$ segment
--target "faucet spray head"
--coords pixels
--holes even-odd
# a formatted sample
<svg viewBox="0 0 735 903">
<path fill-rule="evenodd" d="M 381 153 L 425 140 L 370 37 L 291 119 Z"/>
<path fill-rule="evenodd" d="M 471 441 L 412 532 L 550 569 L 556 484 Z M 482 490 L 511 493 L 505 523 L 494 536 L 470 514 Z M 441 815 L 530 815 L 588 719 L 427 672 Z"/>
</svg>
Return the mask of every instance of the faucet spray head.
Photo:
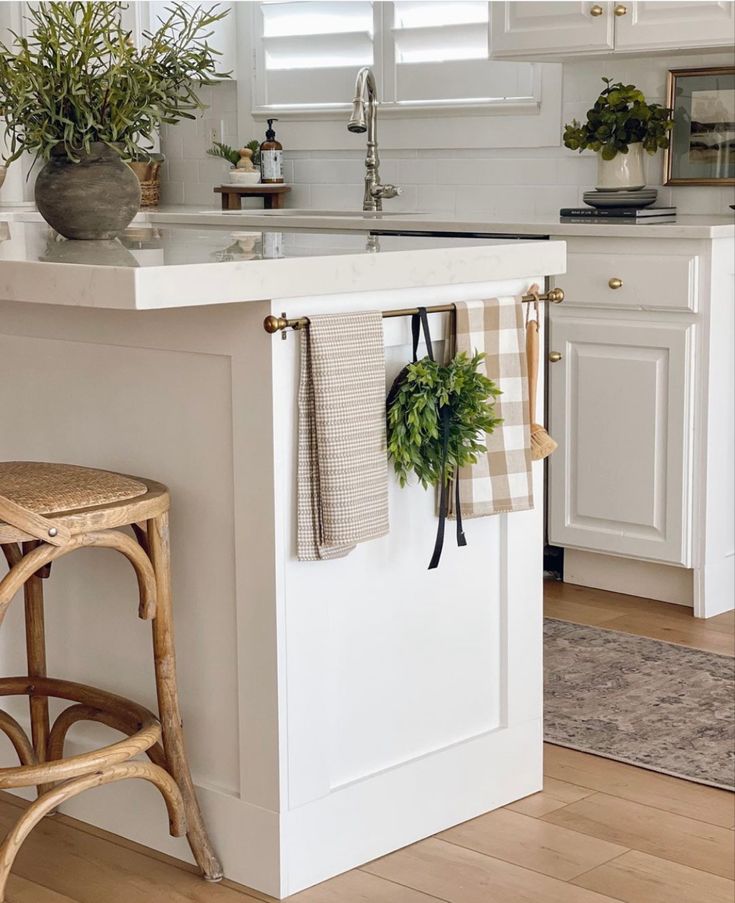
<svg viewBox="0 0 735 903">
<path fill-rule="evenodd" d="M 362 99 L 356 98 L 353 102 L 353 109 L 352 114 L 348 123 L 348 131 L 355 133 L 364 133 L 367 129 L 365 108 L 365 104 Z"/>
</svg>

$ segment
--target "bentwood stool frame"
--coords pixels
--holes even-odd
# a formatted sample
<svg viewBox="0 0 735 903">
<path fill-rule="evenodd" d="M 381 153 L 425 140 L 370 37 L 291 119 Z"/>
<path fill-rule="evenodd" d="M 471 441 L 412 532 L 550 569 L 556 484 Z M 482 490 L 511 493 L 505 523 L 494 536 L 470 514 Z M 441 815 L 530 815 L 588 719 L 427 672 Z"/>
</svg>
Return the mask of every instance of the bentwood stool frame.
<svg viewBox="0 0 735 903">
<path fill-rule="evenodd" d="M 28 676 L 0 677 L 0 696 L 28 695 L 31 721 L 31 739 L 15 719 L 0 709 L 0 730 L 8 736 L 20 760 L 20 766 L 0 768 L 0 789 L 37 786 L 37 796 L 10 830 L 0 846 L 0 903 L 5 900 L 5 887 L 18 849 L 38 822 L 65 801 L 90 788 L 132 778 L 147 780 L 159 789 L 167 807 L 171 835 L 186 836 L 203 876 L 212 882 L 221 879 L 222 871 L 204 826 L 185 753 L 177 689 L 173 633 L 168 512 L 170 501 L 167 487 L 153 481 L 84 468 L 23 462 L 6 465 L 33 477 L 34 468 L 62 469 L 67 478 L 84 480 L 85 475 L 101 475 L 138 485 L 137 496 L 63 511 L 64 503 L 47 504 L 44 515 L 0 494 L 0 544 L 10 569 L 0 583 L 0 625 L 15 593 L 24 586 Z M 123 554 L 135 570 L 139 591 L 139 617 L 151 622 L 159 716 L 126 698 L 85 685 L 46 676 L 43 584 L 54 561 L 79 548 L 108 548 Z M 125 739 L 85 754 L 63 757 L 66 734 L 74 723 L 85 720 L 102 723 L 126 735 Z M 48 697 L 74 702 L 50 724 Z M 145 751 L 150 761 L 132 760 Z M 133 535 L 119 529 L 126 526 L 132 527 Z"/>
</svg>

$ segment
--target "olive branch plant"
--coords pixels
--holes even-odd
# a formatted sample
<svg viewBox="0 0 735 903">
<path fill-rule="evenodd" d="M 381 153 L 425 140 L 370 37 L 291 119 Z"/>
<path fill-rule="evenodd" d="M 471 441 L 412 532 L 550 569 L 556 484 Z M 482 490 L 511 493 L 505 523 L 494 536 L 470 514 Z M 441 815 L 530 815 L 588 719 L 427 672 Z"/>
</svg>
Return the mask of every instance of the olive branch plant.
<svg viewBox="0 0 735 903">
<path fill-rule="evenodd" d="M 77 163 L 96 141 L 114 148 L 124 160 L 146 158 L 158 126 L 195 118 L 195 111 L 206 108 L 198 93 L 201 85 L 214 84 L 214 79 L 229 76 L 216 70 L 219 52 L 208 44 L 212 25 L 228 14 L 217 5 L 207 9 L 175 1 L 158 20 L 158 28 L 143 32 L 142 46 L 138 49 L 120 19 L 128 4 L 115 2 L 47 2 L 28 7 L 29 38 L 12 32 L 10 46 L 0 43 L 0 111 L 5 119 L 5 131 L 9 146 L 8 164 L 27 151 L 42 161 L 48 160 L 54 147 L 60 144 L 69 160 Z"/>
</svg>

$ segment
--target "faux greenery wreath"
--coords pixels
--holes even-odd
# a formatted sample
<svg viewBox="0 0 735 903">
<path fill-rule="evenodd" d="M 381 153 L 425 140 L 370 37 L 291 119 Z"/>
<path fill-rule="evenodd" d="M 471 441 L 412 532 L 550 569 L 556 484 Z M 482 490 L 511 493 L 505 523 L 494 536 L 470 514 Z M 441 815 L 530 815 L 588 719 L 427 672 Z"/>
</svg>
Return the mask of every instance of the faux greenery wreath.
<svg viewBox="0 0 735 903">
<path fill-rule="evenodd" d="M 600 152 L 603 160 L 611 160 L 619 153 L 626 154 L 630 144 L 640 142 L 648 153 L 652 155 L 659 149 L 666 149 L 669 145 L 669 132 L 673 124 L 672 110 L 655 103 L 648 104 L 642 92 L 633 85 L 625 85 L 620 82 L 613 84 L 611 78 L 602 78 L 606 86 L 599 95 L 592 109 L 587 112 L 587 119 L 585 123 L 574 120 L 565 126 L 563 137 L 564 145 L 569 149 L 582 151 L 588 149 Z"/>
<path fill-rule="evenodd" d="M 426 357 L 408 365 L 403 379 L 390 400 L 387 413 L 388 450 L 401 486 L 405 486 L 412 471 L 424 487 L 440 485 L 444 473 L 448 480 L 458 468 L 476 463 L 479 454 L 487 450 L 479 437 L 484 433 L 491 433 L 502 421 L 494 416 L 494 398 L 502 393 L 478 368 L 485 355 L 477 352 L 471 359 L 464 353 L 458 353 L 448 365 L 442 365 Z M 444 460 L 441 423 L 443 409 L 449 407 L 447 452 Z"/>
</svg>

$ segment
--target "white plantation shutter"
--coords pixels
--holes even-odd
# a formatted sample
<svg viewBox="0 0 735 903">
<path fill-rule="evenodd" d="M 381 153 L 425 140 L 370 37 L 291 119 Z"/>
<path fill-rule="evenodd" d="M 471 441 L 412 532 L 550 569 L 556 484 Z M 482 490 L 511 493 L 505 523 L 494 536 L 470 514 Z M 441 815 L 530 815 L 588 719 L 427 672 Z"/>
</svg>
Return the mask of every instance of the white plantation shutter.
<svg viewBox="0 0 735 903">
<path fill-rule="evenodd" d="M 480 0 L 454 0 L 427 2 L 412 0 L 397 0 L 386 5 L 386 13 L 393 16 L 390 26 L 391 41 L 386 43 L 384 79 L 391 84 L 395 102 L 401 105 L 438 103 L 462 105 L 524 99 L 533 97 L 534 77 L 532 63 L 489 61 L 489 4 Z"/>
<path fill-rule="evenodd" d="M 256 23 L 256 106 L 261 107 L 315 107 L 347 104 L 352 98 L 356 71 L 363 65 L 375 66 L 374 42 L 375 30 L 375 14 L 372 3 L 364 0 L 348 0 L 342 3 L 335 0 L 292 0 L 292 2 L 265 2 L 257 4 Z"/>
<path fill-rule="evenodd" d="M 374 67 L 382 107 L 387 110 L 434 105 L 448 107 L 537 100 L 534 64 L 518 62 L 489 61 L 489 3 L 482 0 L 397 0 L 390 2 L 299 0 L 268 0 L 253 4 L 255 11 L 253 27 L 255 40 L 254 93 L 255 110 L 347 108 L 352 100 L 356 72 L 364 64 Z"/>
</svg>

